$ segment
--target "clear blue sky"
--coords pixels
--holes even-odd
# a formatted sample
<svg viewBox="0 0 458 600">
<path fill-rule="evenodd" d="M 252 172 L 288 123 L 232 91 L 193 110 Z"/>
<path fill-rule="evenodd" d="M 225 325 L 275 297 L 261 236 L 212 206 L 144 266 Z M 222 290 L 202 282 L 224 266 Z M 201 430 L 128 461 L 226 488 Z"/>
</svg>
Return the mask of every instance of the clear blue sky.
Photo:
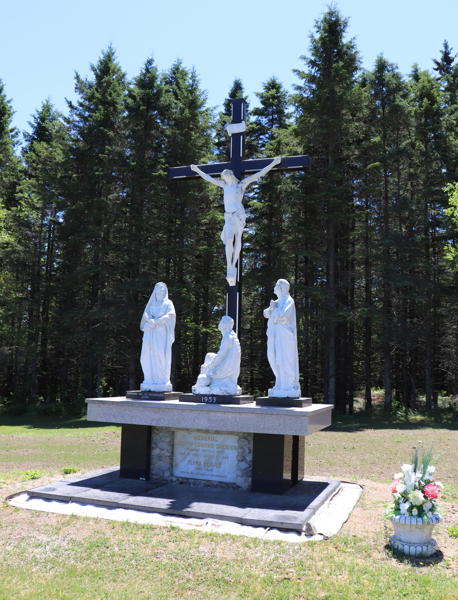
<svg viewBox="0 0 458 600">
<path fill-rule="evenodd" d="M 28 129 L 27 121 L 48 96 L 60 111 L 67 113 L 65 98 L 75 100 L 74 71 L 85 77 L 90 75 L 90 63 L 96 63 L 102 51 L 112 42 L 121 66 L 130 78 L 136 77 L 147 57 L 153 56 L 160 70 L 167 70 L 178 57 L 189 67 L 195 66 L 203 88 L 208 91 L 208 105 L 220 107 L 235 77 L 241 77 L 252 105 L 256 104 L 255 92 L 261 91 L 263 82 L 275 74 L 289 91 L 298 80 L 291 69 L 303 67 L 298 56 L 308 54 L 309 34 L 328 3 L 318 0 L 231 0 L 223 3 L 219 0 L 122 0 L 10 0 L 4 2 L 1 11 L 2 31 L 0 37 L 0 78 L 4 81 L 7 97 L 13 100 L 14 123 L 20 130 Z M 408 74 L 414 61 L 423 69 L 432 69 L 432 58 L 438 58 L 445 38 L 458 53 L 458 0 L 441 0 L 435 3 L 424 0 L 341 0 L 336 4 L 343 15 L 350 18 L 349 37 L 355 37 L 365 68 L 372 68 L 377 55 L 381 53 L 389 60 L 398 64 L 402 73 Z"/>
</svg>

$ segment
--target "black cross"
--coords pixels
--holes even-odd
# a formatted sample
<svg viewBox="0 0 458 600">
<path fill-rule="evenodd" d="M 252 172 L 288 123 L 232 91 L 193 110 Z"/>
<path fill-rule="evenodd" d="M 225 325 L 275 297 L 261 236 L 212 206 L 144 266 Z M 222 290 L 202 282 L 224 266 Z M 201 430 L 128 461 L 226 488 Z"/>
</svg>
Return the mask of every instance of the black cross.
<svg viewBox="0 0 458 600">
<path fill-rule="evenodd" d="M 243 125 L 245 116 L 245 100 L 241 99 L 232 99 L 232 125 L 242 124 L 236 133 L 232 133 L 230 140 L 230 162 L 218 163 L 211 163 L 203 165 L 197 165 L 203 172 L 209 175 L 220 175 L 224 169 L 230 169 L 239 180 L 244 176 L 260 171 L 272 162 L 272 158 L 244 160 L 245 138 Z M 226 308 L 226 314 L 232 317 L 234 321 L 234 327 L 238 337 L 240 337 L 241 323 L 241 258 L 237 264 L 237 281 L 235 286 L 228 286 Z M 281 163 L 273 168 L 272 171 L 288 171 L 301 170 L 310 166 L 311 162 L 309 155 L 301 155 L 297 156 L 283 157 Z M 182 179 L 201 178 L 198 174 L 191 170 L 190 166 L 168 168 L 168 179 Z"/>
</svg>

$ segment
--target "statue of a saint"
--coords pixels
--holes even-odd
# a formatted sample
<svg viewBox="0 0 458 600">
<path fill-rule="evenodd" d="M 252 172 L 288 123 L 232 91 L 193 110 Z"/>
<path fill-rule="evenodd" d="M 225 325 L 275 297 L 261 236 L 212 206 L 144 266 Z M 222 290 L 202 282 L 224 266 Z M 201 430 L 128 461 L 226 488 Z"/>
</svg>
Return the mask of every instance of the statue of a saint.
<svg viewBox="0 0 458 600">
<path fill-rule="evenodd" d="M 232 170 L 226 169 L 221 173 L 222 180 L 218 180 L 206 174 L 195 165 L 191 165 L 191 170 L 199 174 L 202 178 L 216 186 L 223 188 L 224 192 L 225 222 L 223 230 L 221 234 L 221 239 L 225 245 L 226 249 L 227 271 L 227 280 L 230 286 L 235 286 L 237 274 L 236 265 L 239 258 L 241 248 L 243 231 L 245 226 L 246 219 L 243 204 L 243 196 L 248 186 L 253 182 L 268 173 L 275 166 L 281 162 L 281 157 L 275 157 L 269 165 L 260 171 L 251 175 L 240 181 L 235 176 Z"/>
<path fill-rule="evenodd" d="M 223 316 L 219 325 L 219 329 L 223 337 L 222 338 L 219 352 L 216 354 L 212 353 L 208 353 L 205 358 L 205 362 L 201 368 L 201 372 L 197 380 L 196 385 L 192 387 L 192 393 L 197 394 L 230 395 L 240 395 L 242 391 L 240 387 L 237 383 L 240 371 L 241 351 L 239 341 L 236 334 L 233 330 L 234 320 L 228 316 Z"/>
<path fill-rule="evenodd" d="M 267 334 L 268 338 L 268 360 L 276 378 L 275 386 L 267 391 L 269 397 L 300 398 L 299 373 L 295 303 L 289 292 L 289 283 L 284 279 L 279 279 L 275 285 L 274 292 L 278 299 L 270 302 L 269 308 L 265 309 L 263 313 L 268 320 Z"/>
<path fill-rule="evenodd" d="M 174 338 L 176 315 L 173 303 L 168 298 L 168 290 L 166 284 L 159 282 L 155 286 L 144 311 L 141 321 L 140 328 L 144 333 L 140 360 L 144 375 L 144 381 L 139 388 L 144 391 L 167 392 L 172 391 L 172 385 L 170 381 L 171 363 L 171 350 Z"/>
</svg>

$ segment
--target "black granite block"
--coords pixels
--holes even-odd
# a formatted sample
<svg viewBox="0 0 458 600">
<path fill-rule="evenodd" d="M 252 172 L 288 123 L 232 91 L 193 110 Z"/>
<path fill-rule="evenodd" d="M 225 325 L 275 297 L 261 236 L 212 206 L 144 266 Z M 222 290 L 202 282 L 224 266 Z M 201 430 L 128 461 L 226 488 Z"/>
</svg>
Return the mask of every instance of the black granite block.
<svg viewBox="0 0 458 600">
<path fill-rule="evenodd" d="M 260 434 L 254 433 L 253 438 L 252 491 L 273 494 L 283 494 L 290 488 L 298 483 L 304 476 L 304 466 L 305 440 L 304 436 L 289 436 L 269 434 Z"/>
<path fill-rule="evenodd" d="M 189 402 L 209 404 L 223 404 L 240 405 L 254 402 L 254 396 L 246 395 L 241 395 L 237 396 L 227 395 L 193 394 L 187 393 L 185 394 L 180 394 L 179 401 L 182 402 Z"/>
<path fill-rule="evenodd" d="M 141 479 L 148 480 L 150 476 L 151 446 L 151 426 L 137 425 L 122 425 L 121 442 L 120 478 Z"/>
<path fill-rule="evenodd" d="M 285 452 L 285 436 L 281 435 L 253 433 L 253 440 L 252 482 L 252 491 L 274 494 L 283 494 L 291 485 L 291 479 L 284 478 L 285 472 L 285 455 L 288 455 L 288 451 Z"/>
<path fill-rule="evenodd" d="M 312 399 L 307 397 L 295 398 L 286 398 L 264 397 L 256 397 L 256 406 L 267 406 L 288 407 L 292 407 L 301 408 L 312 405 Z"/>
<path fill-rule="evenodd" d="M 176 400 L 180 397 L 180 392 L 175 391 L 169 392 L 141 391 L 136 390 L 134 391 L 126 391 L 126 399 L 138 400 L 161 401 Z"/>
</svg>

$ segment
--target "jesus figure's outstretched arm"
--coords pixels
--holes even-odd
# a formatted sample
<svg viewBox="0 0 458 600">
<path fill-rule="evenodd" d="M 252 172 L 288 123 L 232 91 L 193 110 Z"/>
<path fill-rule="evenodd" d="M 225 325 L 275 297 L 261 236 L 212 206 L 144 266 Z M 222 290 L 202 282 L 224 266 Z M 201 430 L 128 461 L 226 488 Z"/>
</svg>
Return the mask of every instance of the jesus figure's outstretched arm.
<svg viewBox="0 0 458 600">
<path fill-rule="evenodd" d="M 219 187 L 224 188 L 225 184 L 223 181 L 219 181 L 208 175 L 201 170 L 196 165 L 192 164 L 190 167 L 192 171 L 196 172 L 198 174 L 204 179 L 210 183 Z"/>
<path fill-rule="evenodd" d="M 242 180 L 241 184 L 242 184 L 244 190 L 254 181 L 268 173 L 272 168 L 281 162 L 281 157 L 275 157 L 270 164 L 260 171 L 251 175 L 246 178 Z"/>
</svg>

